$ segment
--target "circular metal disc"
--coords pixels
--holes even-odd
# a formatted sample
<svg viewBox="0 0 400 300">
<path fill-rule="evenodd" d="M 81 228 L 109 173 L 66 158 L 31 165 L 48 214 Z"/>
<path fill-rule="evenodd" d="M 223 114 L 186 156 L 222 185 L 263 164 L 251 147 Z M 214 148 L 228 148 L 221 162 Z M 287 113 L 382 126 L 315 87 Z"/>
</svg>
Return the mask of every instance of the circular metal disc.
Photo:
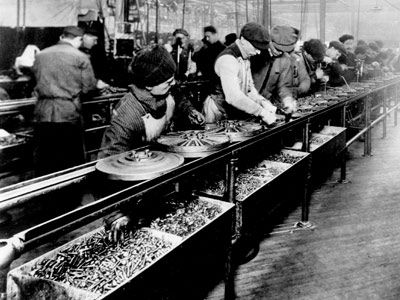
<svg viewBox="0 0 400 300">
<path fill-rule="evenodd" d="M 212 132 L 219 133 L 223 133 L 229 136 L 232 142 L 237 142 L 245 140 L 256 135 L 260 133 L 265 128 L 261 124 L 254 122 L 245 121 L 237 120 L 223 120 L 214 125 L 212 125 L 208 128 Z"/>
<path fill-rule="evenodd" d="M 230 139 L 227 135 L 218 133 L 204 131 L 198 130 L 190 130 L 186 131 L 174 132 L 164 135 L 157 139 L 157 142 L 163 150 L 178 153 L 186 157 L 202 157 L 221 149 L 225 147 L 230 143 Z"/>
<path fill-rule="evenodd" d="M 132 181 L 146 180 L 149 179 L 154 178 L 162 174 L 183 164 L 184 159 L 181 155 L 173 153 L 166 153 L 159 151 L 152 151 L 146 150 L 144 151 L 132 151 L 109 157 L 98 161 L 96 165 L 96 169 L 108 175 L 108 178 L 115 180 Z"/>
</svg>

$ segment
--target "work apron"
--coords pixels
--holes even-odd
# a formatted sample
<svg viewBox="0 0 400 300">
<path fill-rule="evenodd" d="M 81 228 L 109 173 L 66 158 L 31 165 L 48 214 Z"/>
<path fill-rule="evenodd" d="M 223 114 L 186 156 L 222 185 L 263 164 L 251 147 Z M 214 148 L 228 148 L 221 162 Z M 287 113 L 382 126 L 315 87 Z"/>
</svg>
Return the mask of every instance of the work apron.
<svg viewBox="0 0 400 300">
<path fill-rule="evenodd" d="M 147 142 L 153 141 L 159 137 L 163 131 L 167 129 L 171 121 L 175 108 L 175 104 L 174 100 L 170 94 L 166 99 L 167 106 L 166 113 L 163 117 L 159 119 L 155 119 L 150 113 L 145 114 L 142 118 L 145 128 L 145 138 Z"/>
</svg>

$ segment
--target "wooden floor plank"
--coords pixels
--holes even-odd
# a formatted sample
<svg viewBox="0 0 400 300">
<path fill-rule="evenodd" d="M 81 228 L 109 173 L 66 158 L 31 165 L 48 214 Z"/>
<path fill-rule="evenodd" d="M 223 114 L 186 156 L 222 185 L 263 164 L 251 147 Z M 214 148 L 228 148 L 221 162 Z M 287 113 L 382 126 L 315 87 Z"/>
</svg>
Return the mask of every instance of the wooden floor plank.
<svg viewBox="0 0 400 300">
<path fill-rule="evenodd" d="M 373 157 L 363 157 L 363 144 L 358 142 L 349 149 L 348 176 L 351 182 L 347 184 L 337 184 L 334 180 L 339 177 L 338 169 L 326 183 L 313 193 L 310 205 L 310 220 L 316 225 L 315 229 L 282 234 L 266 234 L 260 245 L 260 254 L 250 262 L 236 268 L 235 283 L 237 299 L 400 299 L 400 127 L 388 126 L 388 134 L 386 139 L 381 139 L 381 127 L 373 129 Z M 298 208 L 286 218 L 283 223 L 276 225 L 272 232 L 286 229 L 298 219 L 301 212 Z M 223 284 L 219 284 L 208 295 L 208 300 L 223 299 Z"/>
</svg>

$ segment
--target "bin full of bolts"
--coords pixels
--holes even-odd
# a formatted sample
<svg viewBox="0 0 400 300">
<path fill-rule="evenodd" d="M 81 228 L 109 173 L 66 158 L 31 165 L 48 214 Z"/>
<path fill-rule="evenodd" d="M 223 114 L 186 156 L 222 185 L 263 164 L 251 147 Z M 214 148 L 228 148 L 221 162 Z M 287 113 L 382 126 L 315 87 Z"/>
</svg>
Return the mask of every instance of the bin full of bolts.
<svg viewBox="0 0 400 300">
<path fill-rule="evenodd" d="M 312 133 L 310 141 L 310 151 L 312 154 L 312 175 L 314 183 L 320 183 L 329 175 L 333 168 L 337 157 L 345 147 L 346 143 L 346 128 L 333 126 L 324 126 L 322 130 L 318 133 Z M 302 149 L 302 142 L 298 142 L 287 148 L 294 150 L 298 150 Z"/>
<path fill-rule="evenodd" d="M 7 294 L 10 299 L 36 299 L 45 295 L 47 299 L 121 299 L 133 294 L 141 299 L 145 294 L 148 299 L 156 298 L 156 293 L 163 294 L 169 288 L 162 278 L 169 278 L 177 263 L 182 263 L 182 253 L 188 249 L 186 240 L 189 240 L 205 227 L 224 215 L 228 223 L 226 227 L 230 228 L 231 217 L 224 214 L 233 206 L 228 203 L 211 203 L 204 199 L 187 209 L 178 208 L 174 211 L 150 222 L 153 228 L 141 227 L 130 232 L 123 232 L 124 237 L 117 244 L 108 240 L 108 233 L 101 228 L 84 235 L 15 269 L 11 270 L 8 275 Z M 175 230 L 168 230 L 167 222 L 176 222 Z"/>
<path fill-rule="evenodd" d="M 235 195 L 237 204 L 241 215 L 243 230 L 255 220 L 263 217 L 270 211 L 272 212 L 277 203 L 284 200 L 285 185 L 289 183 L 294 186 L 293 182 L 302 183 L 305 176 L 305 170 L 307 163 L 308 153 L 284 149 L 279 152 L 268 155 L 260 162 L 258 162 L 251 166 L 239 166 L 239 170 L 236 177 L 235 188 Z M 209 180 L 209 185 L 204 188 L 204 192 L 208 194 L 221 196 L 224 192 L 225 188 L 223 180 L 221 179 L 215 181 Z"/>
<path fill-rule="evenodd" d="M 242 208 L 244 223 L 247 218 L 250 220 L 261 216 L 257 216 L 262 212 L 263 217 L 271 213 L 286 200 L 294 200 L 292 196 L 296 197 L 302 193 L 295 193 L 299 189 L 295 186 L 302 188 L 309 154 L 304 152 L 282 149 L 279 152 L 267 155 L 264 160 L 259 163 L 256 169 L 249 169 L 238 175 L 238 181 L 236 187 L 236 195 L 238 202 Z M 289 195 L 287 187 L 290 183 L 292 190 Z"/>
<path fill-rule="evenodd" d="M 233 204 L 201 196 L 178 193 L 163 205 L 160 205 L 161 211 L 158 216 L 149 218 L 150 223 L 145 225 L 153 229 L 182 237 L 183 241 L 173 252 L 169 260 L 169 266 L 173 268 L 167 274 L 174 274 L 163 280 L 168 289 L 164 294 L 173 299 L 197 299 L 200 294 L 220 281 L 223 277 L 226 257 L 231 244 L 232 228 L 232 219 L 234 208 Z"/>
<path fill-rule="evenodd" d="M 33 150 L 32 134 L 28 133 L 20 132 L 22 133 L 11 134 L 1 129 L 0 130 L 0 167 L 3 171 L 15 169 L 17 165 L 21 166 L 23 164 L 29 163 L 32 158 L 32 148 Z"/>
</svg>

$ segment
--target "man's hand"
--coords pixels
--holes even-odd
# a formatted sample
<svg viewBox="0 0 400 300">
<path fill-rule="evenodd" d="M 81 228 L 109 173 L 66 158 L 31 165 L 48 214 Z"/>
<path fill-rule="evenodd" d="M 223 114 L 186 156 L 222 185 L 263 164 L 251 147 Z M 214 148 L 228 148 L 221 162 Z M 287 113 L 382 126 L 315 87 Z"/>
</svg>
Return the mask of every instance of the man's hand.
<svg viewBox="0 0 400 300">
<path fill-rule="evenodd" d="M 189 117 L 188 115 L 191 124 L 196 125 L 203 125 L 205 122 L 205 117 L 200 112 L 195 109 L 192 109 L 189 113 Z"/>
<path fill-rule="evenodd" d="M 332 58 L 331 58 L 327 56 L 325 56 L 323 60 L 325 63 L 329 64 L 333 62 Z"/>
<path fill-rule="evenodd" d="M 282 52 L 278 50 L 274 47 L 272 43 L 269 43 L 269 47 L 268 50 L 271 57 L 277 57 L 282 55 Z"/>
<path fill-rule="evenodd" d="M 322 79 L 324 75 L 324 71 L 320 68 L 317 68 L 315 72 L 317 80 L 318 79 Z"/>
<path fill-rule="evenodd" d="M 275 112 L 273 112 L 269 110 L 263 108 L 260 113 L 259 115 L 262 119 L 262 121 L 269 125 L 273 124 L 277 120 Z"/>
<path fill-rule="evenodd" d="M 370 64 L 375 68 L 379 68 L 380 66 L 379 62 L 375 61 Z"/>
<path fill-rule="evenodd" d="M 289 96 L 290 97 L 286 97 L 282 100 L 283 110 L 286 114 L 290 114 L 294 113 L 297 109 L 297 103 L 295 99 Z"/>
<path fill-rule="evenodd" d="M 117 242 L 121 239 L 123 242 L 124 238 L 123 231 L 126 230 L 126 229 L 129 224 L 131 220 L 128 216 L 122 216 L 111 223 L 111 226 L 108 237 L 110 241 Z"/>
<path fill-rule="evenodd" d="M 99 89 L 104 89 L 109 87 L 109 84 L 108 84 L 101 80 L 98 80 L 96 84 L 96 88 Z"/>
</svg>

